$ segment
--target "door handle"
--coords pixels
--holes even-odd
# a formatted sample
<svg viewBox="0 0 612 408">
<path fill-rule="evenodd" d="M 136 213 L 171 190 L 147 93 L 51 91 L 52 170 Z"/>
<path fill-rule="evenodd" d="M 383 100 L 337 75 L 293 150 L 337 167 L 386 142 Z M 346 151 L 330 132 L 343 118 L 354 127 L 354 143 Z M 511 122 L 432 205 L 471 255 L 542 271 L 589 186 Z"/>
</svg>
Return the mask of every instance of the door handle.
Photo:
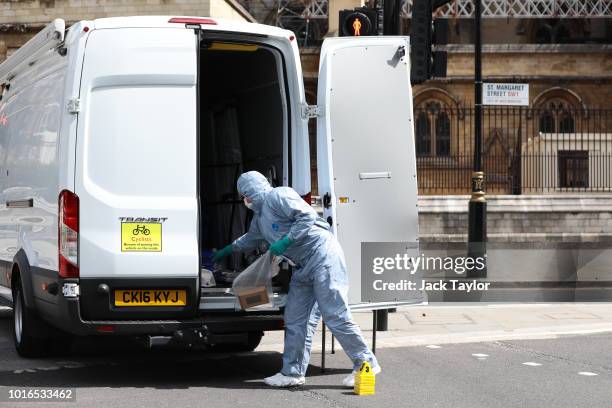
<svg viewBox="0 0 612 408">
<path fill-rule="evenodd" d="M 363 173 L 359 173 L 359 178 L 360 180 L 373 179 L 387 179 L 391 178 L 391 172 L 361 172 Z"/>
<path fill-rule="evenodd" d="M 329 209 L 331 206 L 331 197 L 330 193 L 325 193 L 323 197 L 323 206 L 325 209 Z"/>
<path fill-rule="evenodd" d="M 30 199 L 16 200 L 7 200 L 6 203 L 6 207 L 9 208 L 28 208 L 33 207 L 33 200 L 31 197 Z"/>
</svg>

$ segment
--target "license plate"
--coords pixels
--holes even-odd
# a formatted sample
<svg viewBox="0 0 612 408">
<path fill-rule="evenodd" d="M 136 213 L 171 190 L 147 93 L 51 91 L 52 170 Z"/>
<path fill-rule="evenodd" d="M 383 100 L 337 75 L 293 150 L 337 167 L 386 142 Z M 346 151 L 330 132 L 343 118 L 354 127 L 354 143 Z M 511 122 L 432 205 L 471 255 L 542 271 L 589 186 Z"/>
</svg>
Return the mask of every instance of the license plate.
<svg viewBox="0 0 612 408">
<path fill-rule="evenodd" d="M 115 290 L 115 306 L 186 306 L 186 291 L 184 290 L 165 289 L 145 290 L 137 289 L 139 290 Z"/>
</svg>

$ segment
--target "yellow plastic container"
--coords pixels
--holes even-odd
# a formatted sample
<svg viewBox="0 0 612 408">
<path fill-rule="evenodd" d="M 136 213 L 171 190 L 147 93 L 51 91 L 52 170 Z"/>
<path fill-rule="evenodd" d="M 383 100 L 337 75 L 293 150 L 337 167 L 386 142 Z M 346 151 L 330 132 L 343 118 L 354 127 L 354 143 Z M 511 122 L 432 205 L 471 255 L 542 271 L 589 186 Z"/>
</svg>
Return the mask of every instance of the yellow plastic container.
<svg viewBox="0 0 612 408">
<path fill-rule="evenodd" d="M 364 361 L 361 366 L 359 371 L 355 373 L 355 377 L 354 392 L 357 395 L 371 395 L 375 394 L 375 376 L 369 363 Z"/>
</svg>

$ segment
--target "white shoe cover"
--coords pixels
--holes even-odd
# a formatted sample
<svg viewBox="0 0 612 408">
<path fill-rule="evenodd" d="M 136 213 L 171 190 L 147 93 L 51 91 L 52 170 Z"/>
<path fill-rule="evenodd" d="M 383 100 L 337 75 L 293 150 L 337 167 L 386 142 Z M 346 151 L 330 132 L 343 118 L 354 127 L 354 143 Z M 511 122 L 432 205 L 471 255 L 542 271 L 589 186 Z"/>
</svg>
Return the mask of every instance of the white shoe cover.
<svg viewBox="0 0 612 408">
<path fill-rule="evenodd" d="M 355 374 L 359 371 L 355 369 L 352 373 L 343 379 L 342 383 L 345 387 L 349 388 L 353 388 L 355 384 Z M 375 375 L 380 373 L 381 372 L 381 368 L 382 367 L 378 366 L 373 369 L 373 372 Z"/>
<path fill-rule="evenodd" d="M 274 387 L 291 387 L 305 384 L 305 377 L 300 377 L 286 376 L 279 372 L 273 376 L 264 379 L 265 384 Z"/>
</svg>

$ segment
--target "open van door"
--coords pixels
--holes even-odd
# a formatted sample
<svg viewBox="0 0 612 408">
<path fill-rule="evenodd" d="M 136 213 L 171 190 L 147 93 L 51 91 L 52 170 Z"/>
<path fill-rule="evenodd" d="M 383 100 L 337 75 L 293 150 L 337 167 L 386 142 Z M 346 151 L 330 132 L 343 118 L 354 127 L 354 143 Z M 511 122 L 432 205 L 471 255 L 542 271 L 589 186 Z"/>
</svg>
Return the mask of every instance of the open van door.
<svg viewBox="0 0 612 408">
<path fill-rule="evenodd" d="M 322 113 L 317 124 L 318 187 L 324 208 L 324 216 L 331 225 L 345 253 L 349 277 L 349 304 L 354 305 L 361 302 L 361 242 L 417 242 L 418 232 L 416 165 L 412 113 L 412 95 L 409 74 L 409 45 L 407 37 L 326 38 L 321 51 L 317 103 Z"/>
</svg>

